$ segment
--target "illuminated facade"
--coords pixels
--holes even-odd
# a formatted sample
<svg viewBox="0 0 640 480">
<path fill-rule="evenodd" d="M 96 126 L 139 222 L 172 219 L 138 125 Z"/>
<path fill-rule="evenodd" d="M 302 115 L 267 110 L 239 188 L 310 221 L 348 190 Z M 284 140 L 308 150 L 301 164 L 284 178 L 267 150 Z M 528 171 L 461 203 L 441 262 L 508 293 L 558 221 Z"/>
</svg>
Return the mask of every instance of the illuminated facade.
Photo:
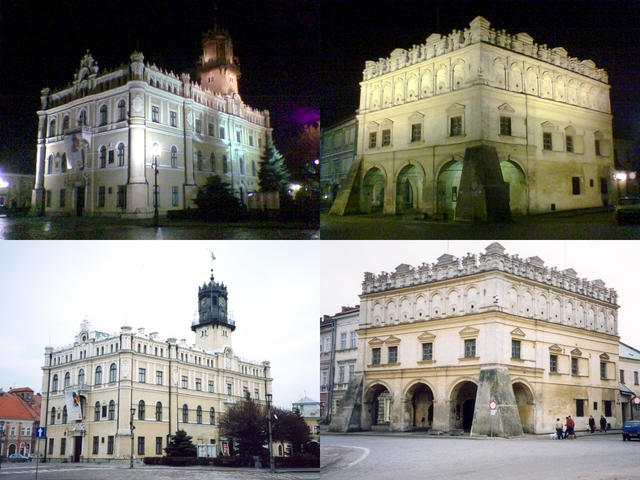
<svg viewBox="0 0 640 480">
<path fill-rule="evenodd" d="M 146 334 L 144 327 L 134 331 L 127 325 L 113 335 L 96 331 L 86 319 L 70 346 L 59 348 L 46 347 L 43 383 L 43 405 L 40 424 L 47 425 L 46 455 L 48 459 L 78 462 L 100 460 L 129 460 L 132 450 L 135 458 L 146 456 L 162 456 L 169 439 L 178 429 L 185 430 L 195 444 L 214 445 L 210 450 L 218 454 L 229 454 L 229 443 L 219 433 L 219 415 L 248 394 L 262 404 L 266 393 L 271 393 L 270 361 L 258 363 L 240 359 L 232 347 L 232 335 L 236 326 L 228 311 L 226 286 L 214 281 L 212 274 L 210 281 L 198 289 L 198 318 L 192 322 L 191 329 L 195 335 L 195 344 L 174 338 L 162 339 L 155 333 Z M 132 441 L 131 419 L 135 427 Z M 132 408 L 136 411 L 132 420 L 130 412 Z"/>
<path fill-rule="evenodd" d="M 367 61 L 364 70 L 358 114 L 357 152 L 352 170 L 353 182 L 343 188 L 331 211 L 337 214 L 380 212 L 385 214 L 416 213 L 466 220 L 486 218 L 491 198 L 496 196 L 504 200 L 511 213 L 522 215 L 601 206 L 613 202 L 612 182 L 614 169 L 608 75 L 591 61 L 572 58 L 563 47 L 551 48 L 537 43 L 526 33 L 511 34 L 491 28 L 487 20 L 477 16 L 465 30 L 455 30 L 449 35 L 431 34 L 424 43 L 407 50 L 400 48 L 378 61 Z"/>
<path fill-rule="evenodd" d="M 353 164 L 356 149 L 357 123 L 354 117 L 338 124 L 322 130 L 321 135 L 321 151 L 320 155 L 321 165 L 321 185 L 323 200 L 331 202 L 335 199 L 339 190 L 345 183 L 346 178 Z"/>
<path fill-rule="evenodd" d="M 154 190 L 157 175 L 157 199 L 160 213 L 192 206 L 198 187 L 204 184 L 209 176 L 216 175 L 232 186 L 233 193 L 246 204 L 248 195 L 258 190 L 259 159 L 271 129 L 269 113 L 244 105 L 238 87 L 240 71 L 228 32 L 217 29 L 204 35 L 202 56 L 198 69 L 200 83 L 191 82 L 189 74 L 176 75 L 144 62 L 143 53 L 133 52 L 128 64 L 111 71 L 100 71 L 96 62 L 88 52 L 82 59 L 71 86 L 57 91 L 42 89 L 37 148 L 36 184 L 32 194 L 35 211 L 71 215 L 94 215 L 151 216 L 154 210 Z"/>
</svg>

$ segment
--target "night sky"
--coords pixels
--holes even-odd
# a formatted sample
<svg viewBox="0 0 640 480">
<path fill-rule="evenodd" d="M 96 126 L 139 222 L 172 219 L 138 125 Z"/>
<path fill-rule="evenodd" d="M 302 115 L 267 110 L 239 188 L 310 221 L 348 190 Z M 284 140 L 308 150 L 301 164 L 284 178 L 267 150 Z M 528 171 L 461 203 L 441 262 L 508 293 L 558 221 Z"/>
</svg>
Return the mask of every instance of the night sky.
<svg viewBox="0 0 640 480">
<path fill-rule="evenodd" d="M 270 110 L 276 146 L 282 152 L 298 135 L 304 125 L 319 114 L 319 101 L 316 80 L 319 74 L 319 0 L 108 0 L 79 1 L 75 0 L 0 0 L 0 170 L 24 173 L 35 173 L 37 130 L 37 113 L 41 89 L 47 87 L 60 89 L 72 81 L 81 59 L 88 48 L 102 71 L 128 63 L 131 53 L 137 49 L 145 55 L 145 61 L 177 74 L 187 71 L 195 82 L 197 61 L 202 54 L 202 35 L 216 25 L 229 31 L 242 73 L 239 83 L 241 98 L 251 107 Z"/>
<path fill-rule="evenodd" d="M 323 79 L 321 91 L 322 124 L 326 127 L 354 115 L 359 103 L 360 86 L 365 61 L 388 57 L 395 48 L 409 49 L 414 45 L 424 44 L 431 33 L 449 34 L 453 29 L 462 30 L 477 16 L 482 16 L 490 22 L 492 28 L 504 29 L 511 34 L 526 32 L 539 44 L 547 44 L 549 48 L 564 47 L 570 56 L 583 60 L 590 59 L 608 72 L 613 116 L 614 134 L 640 134 L 640 1 L 578 1 L 556 0 L 522 1 L 398 0 L 324 0 L 321 4 L 322 69 Z"/>
</svg>

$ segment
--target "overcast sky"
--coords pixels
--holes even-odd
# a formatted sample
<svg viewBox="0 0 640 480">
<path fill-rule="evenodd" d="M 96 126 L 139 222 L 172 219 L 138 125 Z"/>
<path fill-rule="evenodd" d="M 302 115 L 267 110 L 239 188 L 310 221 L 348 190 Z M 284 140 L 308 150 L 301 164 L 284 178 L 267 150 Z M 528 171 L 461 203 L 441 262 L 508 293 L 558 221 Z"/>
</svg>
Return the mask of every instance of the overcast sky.
<svg viewBox="0 0 640 480">
<path fill-rule="evenodd" d="M 438 257 L 446 253 L 459 257 L 465 256 L 468 252 L 476 254 L 484 253 L 486 248 L 492 241 L 476 241 L 321 241 L 322 272 L 321 303 L 322 314 L 332 315 L 340 311 L 341 307 L 358 305 L 365 271 L 379 275 L 382 271 L 393 272 L 398 265 L 405 263 L 415 267 L 425 263 L 436 263 Z M 519 254 L 520 258 L 540 257 L 547 267 L 556 267 L 560 270 L 574 268 L 578 277 L 590 280 L 602 279 L 608 288 L 614 288 L 618 294 L 618 324 L 621 341 L 640 350 L 640 289 L 638 279 L 640 263 L 640 242 L 634 241 L 512 241 L 499 241 L 509 255 Z"/>
<path fill-rule="evenodd" d="M 85 316 L 97 331 L 117 333 L 123 325 L 146 328 L 146 333 L 157 332 L 161 338 L 187 339 L 189 344 L 195 343 L 195 334 L 189 329 L 197 307 L 197 288 L 209 279 L 211 264 L 208 250 L 212 250 L 217 258 L 213 264 L 215 280 L 227 284 L 229 309 L 234 313 L 237 328 L 233 334 L 233 349 L 243 359 L 259 361 L 271 360 L 274 404 L 286 408 L 305 395 L 319 401 L 318 363 L 319 259 L 319 242 L 265 241 L 239 241 L 111 242 L 93 241 L 41 242 L 17 241 L 0 243 L 0 261 L 2 276 L 0 287 L 0 324 L 2 328 L 2 350 L 0 366 L 0 386 L 4 389 L 27 386 L 41 393 L 44 348 L 49 345 L 58 348 L 71 343 Z"/>
</svg>

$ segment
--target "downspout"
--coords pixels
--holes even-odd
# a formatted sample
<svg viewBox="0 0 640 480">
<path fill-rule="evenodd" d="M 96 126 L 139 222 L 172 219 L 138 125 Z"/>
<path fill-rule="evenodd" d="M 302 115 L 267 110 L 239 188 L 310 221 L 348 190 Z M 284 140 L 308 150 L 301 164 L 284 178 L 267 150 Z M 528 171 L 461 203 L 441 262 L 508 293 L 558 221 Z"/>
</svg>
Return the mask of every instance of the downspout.
<svg viewBox="0 0 640 480">
<path fill-rule="evenodd" d="M 529 165 L 529 153 L 528 149 L 529 145 L 528 128 L 528 119 L 529 121 L 528 112 L 528 96 L 525 91 L 525 135 L 526 139 L 525 146 L 525 159 L 528 177 L 529 178 L 525 178 L 526 182 L 527 200 L 527 215 L 530 215 L 530 189 L 529 180 L 531 176 Z"/>
<path fill-rule="evenodd" d="M 332 346 L 330 356 L 329 380 L 328 391 L 327 419 L 329 423 L 331 422 L 332 412 L 333 405 L 332 404 L 333 399 L 334 377 L 334 372 L 335 350 L 336 346 L 335 343 L 335 317 L 332 321 L 331 339 Z"/>
<path fill-rule="evenodd" d="M 45 428 L 48 424 L 49 402 L 50 397 L 51 379 L 52 353 L 50 351 L 49 358 L 49 366 L 47 386 L 47 391 L 45 415 Z M 43 463 L 46 463 L 47 459 L 47 444 L 45 439 L 45 443 Z"/>
<path fill-rule="evenodd" d="M 120 344 L 119 342 L 120 347 L 118 350 L 118 392 L 117 403 L 118 407 L 116 413 L 116 436 L 119 430 L 120 406 L 121 399 L 120 398 L 120 391 L 121 391 L 120 387 L 121 379 L 120 381 L 121 367 L 121 362 L 122 344 L 123 346 L 122 339 L 122 334 L 120 334 Z"/>
<path fill-rule="evenodd" d="M 168 447 L 168 442 L 171 435 L 171 345 L 167 340 L 168 350 L 169 363 L 168 376 L 168 388 L 169 386 L 168 393 L 169 397 L 168 402 L 169 415 L 168 416 L 169 421 L 168 425 L 169 429 L 167 439 L 167 445 Z"/>
</svg>

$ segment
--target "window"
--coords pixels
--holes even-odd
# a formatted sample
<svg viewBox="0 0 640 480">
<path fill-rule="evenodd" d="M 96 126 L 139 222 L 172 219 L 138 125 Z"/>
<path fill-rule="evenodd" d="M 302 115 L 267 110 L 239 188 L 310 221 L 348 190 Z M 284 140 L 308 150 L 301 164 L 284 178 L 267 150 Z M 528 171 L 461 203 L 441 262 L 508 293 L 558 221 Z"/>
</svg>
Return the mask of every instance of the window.
<svg viewBox="0 0 640 480">
<path fill-rule="evenodd" d="M 115 401 L 113 400 L 112 399 L 109 403 L 109 407 L 108 420 L 115 420 Z"/>
<path fill-rule="evenodd" d="M 161 402 L 157 402 L 156 405 L 156 421 L 162 421 L 162 404 Z"/>
<path fill-rule="evenodd" d="M 550 355 L 550 370 L 548 370 L 552 373 L 558 373 L 557 364 L 558 366 L 558 359 L 557 355 Z"/>
<path fill-rule="evenodd" d="M 145 453 L 145 437 L 138 437 L 138 455 L 144 455 Z"/>
<path fill-rule="evenodd" d="M 107 106 L 103 104 L 100 108 L 99 113 L 100 120 L 99 121 L 100 126 L 106 125 L 107 123 Z"/>
<path fill-rule="evenodd" d="M 163 452 L 162 441 L 162 437 L 156 437 L 156 453 L 157 455 L 161 455 Z"/>
<path fill-rule="evenodd" d="M 104 207 L 105 205 L 105 201 L 106 187 L 104 186 L 99 186 L 98 189 L 98 207 Z"/>
<path fill-rule="evenodd" d="M 171 168 L 177 168 L 178 159 L 177 156 L 177 148 L 174 146 L 172 146 L 171 151 Z"/>
<path fill-rule="evenodd" d="M 603 401 L 604 407 L 604 415 L 605 417 L 609 417 L 613 415 L 612 410 L 612 406 L 613 402 L 609 400 L 605 400 Z"/>
<path fill-rule="evenodd" d="M 14 426 L 11 426 L 10 432 L 10 436 L 15 436 L 16 434 L 16 428 L 18 427 Z"/>
<path fill-rule="evenodd" d="M 347 335 L 346 332 L 342 333 L 341 332 L 340 347 L 342 349 L 346 349 L 346 347 Z"/>
<path fill-rule="evenodd" d="M 177 127 L 177 112 L 173 111 L 170 111 L 170 125 L 173 127 Z"/>
<path fill-rule="evenodd" d="M 96 367 L 95 376 L 95 385 L 101 385 L 102 383 L 102 368 L 103 367 L 100 366 Z"/>
<path fill-rule="evenodd" d="M 108 436 L 107 439 L 107 453 L 108 455 L 112 455 L 114 452 L 114 436 Z"/>
<path fill-rule="evenodd" d="M 188 389 L 188 377 L 183 375 L 181 379 L 182 383 L 182 388 L 186 389 L 187 387 Z"/>
<path fill-rule="evenodd" d="M 106 168 L 107 155 L 107 151 L 105 146 L 101 146 L 99 152 L 99 168 Z"/>
<path fill-rule="evenodd" d="M 239 143 L 241 143 L 241 131 L 237 130 L 236 133 L 236 141 Z"/>
<path fill-rule="evenodd" d="M 117 367 L 115 363 L 112 363 L 110 367 L 110 377 L 109 382 L 111 383 L 115 383 L 117 380 Z"/>
<path fill-rule="evenodd" d="M 620 383 L 624 384 L 626 383 L 625 381 L 624 370 L 621 369 L 620 372 Z M 601 364 L 601 371 L 602 369 L 602 365 L 604 364 Z M 601 378 L 605 378 L 607 377 L 603 377 Z"/>
<path fill-rule="evenodd" d="M 214 172 L 216 171 L 216 165 L 215 158 L 215 154 L 212 152 L 210 156 L 211 171 Z"/>
<path fill-rule="evenodd" d="M 55 119 L 51 121 L 49 127 L 49 137 L 57 136 L 56 135 L 56 121 Z"/>
<path fill-rule="evenodd" d="M 578 358 L 571 358 L 571 367 L 572 375 L 577 375 L 579 374 L 578 365 Z"/>
<path fill-rule="evenodd" d="M 99 402 L 96 402 L 94 412 L 94 421 L 99 421 L 100 419 L 101 411 L 101 407 Z"/>
<path fill-rule="evenodd" d="M 124 144 L 120 143 L 117 147 L 117 165 L 120 166 L 124 166 L 125 162 L 124 161 Z"/>
<path fill-rule="evenodd" d="M 55 392 L 58 390 L 58 380 L 59 382 L 58 376 L 56 373 L 53 378 L 52 387 L 52 391 Z"/>
<path fill-rule="evenodd" d="M 54 449 L 54 440 L 55 439 L 51 438 L 49 440 L 49 446 L 48 453 L 49 455 L 53 455 Z"/>
<path fill-rule="evenodd" d="M 86 113 L 83 109 L 79 114 L 78 119 L 78 126 L 84 126 L 86 123 Z"/>
<path fill-rule="evenodd" d="M 213 393 L 214 391 L 214 382 L 211 380 L 209 380 L 208 383 L 208 392 Z"/>
<path fill-rule="evenodd" d="M 138 406 L 138 420 L 145 420 L 145 402 L 142 400 L 140 400 Z"/>
<path fill-rule="evenodd" d="M 353 364 L 351 364 L 347 367 L 349 367 L 349 375 L 348 380 L 350 383 L 353 379 L 355 374 L 355 365 Z"/>
<path fill-rule="evenodd" d="M 213 137 L 215 134 L 215 130 L 214 123 L 210 122 L 209 124 L 208 122 L 208 135 Z"/>
<path fill-rule="evenodd" d="M 639 383 L 638 376 L 638 372 L 636 371 L 634 371 L 634 385 L 638 385 Z"/>
<path fill-rule="evenodd" d="M 196 420 L 197 424 L 202 424 L 202 410 L 201 406 L 198 406 L 196 412 Z"/>
<path fill-rule="evenodd" d="M 53 170 L 53 157 L 51 154 L 48 158 L 47 165 L 47 174 L 51 174 Z"/>
<path fill-rule="evenodd" d="M 425 361 L 429 361 L 433 360 L 433 343 L 423 343 L 422 346 L 422 360 Z"/>
<path fill-rule="evenodd" d="M 331 351 L 331 338 L 329 337 L 325 337 L 324 342 L 324 352 L 327 353 Z"/>
<path fill-rule="evenodd" d="M 198 150 L 197 153 L 197 169 L 198 171 L 202 171 L 203 169 L 203 157 L 202 152 Z"/>
<path fill-rule="evenodd" d="M 246 174 L 245 165 L 244 157 L 243 159 L 242 156 L 239 160 L 240 166 L 240 172 L 242 175 Z"/>
<path fill-rule="evenodd" d="M 254 390 L 254 399 L 258 400 L 259 398 L 259 390 L 260 389 L 256 388 Z"/>
<path fill-rule="evenodd" d="M 228 163 L 226 155 L 223 155 L 222 161 L 223 167 L 223 173 L 227 173 L 228 171 Z"/>
<path fill-rule="evenodd" d="M 99 448 L 99 436 L 93 436 L 93 444 L 92 453 L 94 454 L 98 454 Z"/>
<path fill-rule="evenodd" d="M 198 134 L 202 133 L 202 123 L 201 119 L 196 119 L 195 122 L 195 129 Z"/>
<path fill-rule="evenodd" d="M 68 411 L 66 405 L 63 407 L 62 414 L 62 423 L 65 424 L 67 423 L 68 419 Z"/>
<path fill-rule="evenodd" d="M 601 156 L 601 141 L 598 139 L 596 139 L 595 142 L 595 151 L 597 156 Z"/>
<path fill-rule="evenodd" d="M 390 129 L 386 129 L 382 130 L 382 147 L 390 145 L 391 131 Z"/>
<path fill-rule="evenodd" d="M 372 364 L 375 365 L 379 365 L 381 362 L 381 349 L 379 348 L 373 348 L 372 351 Z"/>
<path fill-rule="evenodd" d="M 512 135 L 511 124 L 511 117 L 504 116 L 500 116 L 500 134 L 503 135 L 510 136 Z"/>
<path fill-rule="evenodd" d="M 543 132 L 543 149 L 546 150 L 552 150 L 552 133 L 548 132 Z"/>
<path fill-rule="evenodd" d="M 256 163 L 253 159 L 252 162 L 252 176 L 254 176 L 255 177 L 257 173 Z"/>
<path fill-rule="evenodd" d="M 188 423 L 189 419 L 188 418 L 188 407 L 185 403 L 182 408 L 182 422 L 184 423 Z"/>
<path fill-rule="evenodd" d="M 64 134 L 66 130 L 70 129 L 69 128 L 70 121 L 69 116 L 65 116 L 63 120 L 63 124 L 61 133 Z"/>
<path fill-rule="evenodd" d="M 411 142 L 416 142 L 421 140 L 421 129 L 422 125 L 418 123 L 419 124 L 412 124 L 411 129 Z"/>
<path fill-rule="evenodd" d="M 520 359 L 521 357 L 520 356 L 521 342 L 517 340 L 512 340 L 512 350 L 511 357 L 515 359 Z"/>
<path fill-rule="evenodd" d="M 126 104 L 124 100 L 121 100 L 118 104 L 118 121 L 124 121 L 126 118 Z"/>
<path fill-rule="evenodd" d="M 388 363 L 392 364 L 397 363 L 398 363 L 398 347 L 396 346 L 392 346 L 388 347 Z"/>
<path fill-rule="evenodd" d="M 60 189 L 60 205 L 59 203 L 60 208 L 62 208 L 66 207 L 66 193 L 65 189 Z M 63 161 L 63 165 L 66 165 L 66 161 Z"/>
<path fill-rule="evenodd" d="M 157 106 L 152 106 L 152 121 L 155 122 L 159 122 L 159 107 Z"/>
<path fill-rule="evenodd" d="M 582 399 L 576 399 L 576 417 L 584 417 L 584 400 Z"/>
<path fill-rule="evenodd" d="M 158 385 L 162 385 L 163 383 L 163 372 L 161 371 L 156 371 L 156 384 Z"/>
<path fill-rule="evenodd" d="M 222 126 L 220 126 L 219 129 L 220 135 L 219 135 L 221 139 L 225 139 L 225 128 Z"/>
<path fill-rule="evenodd" d="M 60 455 L 65 455 L 66 449 L 66 438 L 62 438 L 61 440 L 60 451 Z"/>
<path fill-rule="evenodd" d="M 338 383 L 344 383 L 345 368 L 344 365 L 340 365 L 342 366 L 339 366 L 339 376 Z"/>
<path fill-rule="evenodd" d="M 201 389 L 201 380 L 200 378 L 196 378 L 195 383 L 195 389 L 198 391 L 202 390 Z"/>
<path fill-rule="evenodd" d="M 357 332 L 354 331 L 350 332 L 350 348 L 356 348 L 357 344 L 357 340 L 356 333 Z"/>
<path fill-rule="evenodd" d="M 117 199 L 116 206 L 120 208 L 125 208 L 126 206 L 126 185 L 121 185 L 117 186 Z"/>
<path fill-rule="evenodd" d="M 178 187 L 176 186 L 172 186 L 172 206 L 179 206 L 179 198 Z"/>
<path fill-rule="evenodd" d="M 573 195 L 580 195 L 580 177 L 572 177 L 572 191 Z"/>
<path fill-rule="evenodd" d="M 215 410 L 212 406 L 210 409 L 210 424 L 213 425 L 215 424 Z"/>
<path fill-rule="evenodd" d="M 369 135 L 369 148 L 374 148 L 376 147 L 377 139 L 377 132 L 370 132 Z"/>
<path fill-rule="evenodd" d="M 456 116 L 450 118 L 450 136 L 453 136 L 462 135 L 462 116 Z"/>
<path fill-rule="evenodd" d="M 476 357 L 476 341 L 475 339 L 471 339 L 469 340 L 465 340 L 465 357 L 468 358 L 472 358 Z"/>
<path fill-rule="evenodd" d="M 566 151 L 569 152 L 574 152 L 574 147 L 573 136 L 566 136 Z"/>
<path fill-rule="evenodd" d="M 146 369 L 144 368 L 139 368 L 139 382 L 141 383 L 145 383 L 146 381 Z"/>
</svg>

